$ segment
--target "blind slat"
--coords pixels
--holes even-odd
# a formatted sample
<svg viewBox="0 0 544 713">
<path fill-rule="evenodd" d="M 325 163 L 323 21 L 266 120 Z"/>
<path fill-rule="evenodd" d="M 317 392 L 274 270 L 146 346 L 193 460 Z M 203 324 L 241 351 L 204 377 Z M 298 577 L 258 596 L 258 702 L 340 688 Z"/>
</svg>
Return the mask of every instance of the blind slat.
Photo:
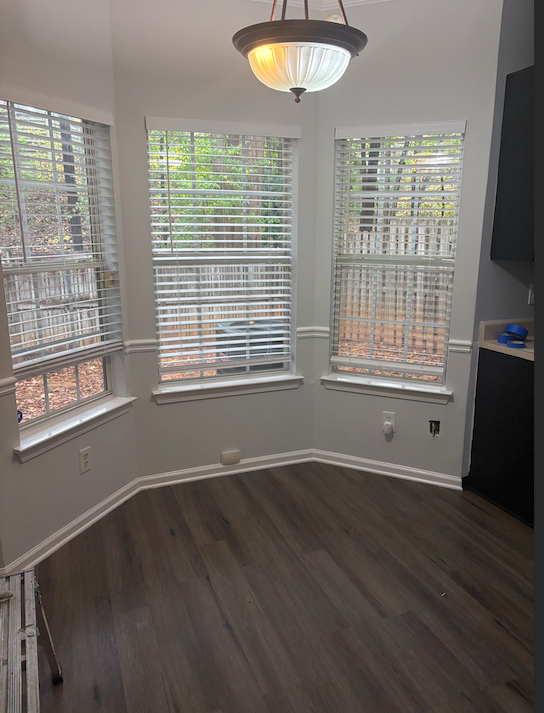
<svg viewBox="0 0 544 713">
<path fill-rule="evenodd" d="M 102 356 L 119 347 L 121 336 L 121 315 L 114 219 L 109 128 L 90 122 L 8 102 L 0 102 L 1 158 L 7 169 L 1 181 L 1 188 L 9 190 L 14 200 L 13 219 L 18 231 L 0 238 L 0 254 L 2 258 L 12 357 L 18 378 L 71 363 L 71 359 L 86 359 L 99 352 Z"/>
<path fill-rule="evenodd" d="M 148 130 L 148 148 L 151 227 L 155 282 L 159 367 L 161 375 L 210 376 L 255 368 L 282 368 L 290 361 L 291 339 L 291 275 L 293 141 L 289 139 L 237 134 L 192 133 L 188 131 Z"/>
<path fill-rule="evenodd" d="M 446 362 L 456 241 L 463 148 L 463 134 L 445 130 L 440 134 L 363 137 L 344 132 L 337 133 L 336 149 L 335 209 L 335 265 L 333 318 L 334 322 L 332 363 L 333 369 L 400 378 L 419 378 L 443 381 Z"/>
</svg>

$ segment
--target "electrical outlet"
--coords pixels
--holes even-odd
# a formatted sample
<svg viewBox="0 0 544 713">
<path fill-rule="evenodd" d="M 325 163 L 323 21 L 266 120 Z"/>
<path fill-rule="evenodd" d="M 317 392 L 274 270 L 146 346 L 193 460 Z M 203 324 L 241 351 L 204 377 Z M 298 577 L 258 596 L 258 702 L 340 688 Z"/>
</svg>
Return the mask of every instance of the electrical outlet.
<svg viewBox="0 0 544 713">
<path fill-rule="evenodd" d="M 87 472 L 91 469 L 91 462 L 90 455 L 91 447 L 89 446 L 79 451 L 80 470 L 80 474 L 83 474 Z"/>
<path fill-rule="evenodd" d="M 396 412 L 392 412 L 384 411 L 383 414 L 383 429 L 385 433 L 394 433 L 396 430 Z M 388 423 L 391 427 L 389 428 Z"/>
<path fill-rule="evenodd" d="M 434 439 L 435 438 L 438 437 L 440 433 L 440 421 L 438 420 L 429 420 L 430 427 L 429 429 L 430 433 Z"/>
</svg>

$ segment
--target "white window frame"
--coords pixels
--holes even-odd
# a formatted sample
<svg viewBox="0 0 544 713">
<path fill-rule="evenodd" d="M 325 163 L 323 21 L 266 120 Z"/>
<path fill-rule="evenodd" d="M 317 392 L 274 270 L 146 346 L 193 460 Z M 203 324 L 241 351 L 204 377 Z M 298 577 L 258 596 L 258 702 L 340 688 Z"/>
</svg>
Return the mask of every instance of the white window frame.
<svg viewBox="0 0 544 713">
<path fill-rule="evenodd" d="M 93 397 L 75 403 L 66 408 L 56 409 L 46 416 L 19 425 L 19 446 L 14 451 L 21 463 L 77 436 L 127 412 L 129 407 L 136 398 L 125 396 L 126 388 L 124 374 L 124 361 L 121 323 L 119 333 L 118 344 L 107 350 L 107 354 L 98 347 L 92 347 L 86 353 L 86 360 L 103 355 L 108 373 L 108 387 L 106 391 Z M 6 102 L 29 107 L 104 125 L 110 135 L 110 151 L 113 159 L 113 138 L 111 134 L 114 124 L 112 112 L 68 100 L 0 83 L 0 97 Z M 0 380 L 0 397 L 9 394 L 14 398 L 17 381 L 25 376 L 18 377 L 17 374 Z M 51 370 L 73 363 L 68 354 L 58 358 L 58 365 L 53 357 Z M 115 198 L 112 194 L 113 209 L 115 213 Z M 0 275 L 3 283 L 3 271 L 0 265 Z M 112 183 L 116 182 L 112 174 Z"/>
<path fill-rule="evenodd" d="M 351 365 L 364 368 L 368 366 L 365 360 L 340 358 L 336 356 L 338 323 L 335 311 L 335 294 L 337 287 L 337 271 L 336 271 L 338 231 L 337 218 L 337 195 L 335 189 L 334 208 L 335 213 L 334 226 L 332 290 L 331 331 L 334 340 L 331 344 L 330 363 L 334 371 L 321 379 L 324 386 L 330 389 L 375 394 L 440 403 L 447 403 L 453 393 L 446 386 L 446 369 L 448 357 L 448 342 L 451 350 L 452 340 L 445 339 L 444 348 L 444 366 L 441 383 L 407 378 L 393 378 L 370 373 L 342 371 L 334 367 Z M 335 131 L 335 188 L 338 165 L 336 154 L 339 141 L 343 139 L 368 139 L 385 140 L 389 137 L 403 137 L 457 133 L 462 134 L 463 144 L 466 133 L 466 121 L 460 120 L 445 122 L 431 122 L 406 125 L 379 125 L 359 127 L 338 127 Z M 383 371 L 399 371 L 400 362 L 388 361 L 383 364 Z M 460 205 L 460 186 L 457 198 L 457 213 Z M 451 316 L 451 303 L 447 315 L 448 327 Z M 408 260 L 399 259 L 400 264 L 409 264 Z M 411 371 L 416 374 L 419 368 L 415 366 Z M 364 258 L 356 264 L 365 265 Z M 369 260 L 365 263 L 371 265 L 373 261 Z M 455 269 L 455 259 L 451 267 Z M 462 170 L 462 154 L 460 164 Z M 381 368 L 377 364 L 376 371 Z"/>
<path fill-rule="evenodd" d="M 291 221 L 291 325 L 290 329 L 291 357 L 285 369 L 279 369 L 247 372 L 240 374 L 229 374 L 170 381 L 160 381 L 158 389 L 153 392 L 153 397 L 158 404 L 242 394 L 297 388 L 304 378 L 296 375 L 295 357 L 296 313 L 297 226 L 298 182 L 298 141 L 294 141 L 292 151 L 292 170 L 291 193 L 292 202 Z M 221 134 L 298 139 L 303 135 L 300 127 L 201 120 L 157 117 L 146 117 L 146 130 L 153 130 Z"/>
</svg>

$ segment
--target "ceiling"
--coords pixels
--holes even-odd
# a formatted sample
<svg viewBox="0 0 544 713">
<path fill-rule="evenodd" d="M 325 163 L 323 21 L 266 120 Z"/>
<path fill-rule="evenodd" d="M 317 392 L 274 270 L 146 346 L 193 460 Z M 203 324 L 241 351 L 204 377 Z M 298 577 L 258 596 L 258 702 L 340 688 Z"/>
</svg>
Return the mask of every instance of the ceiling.
<svg viewBox="0 0 544 713">
<path fill-rule="evenodd" d="M 337 0 L 309 0 L 309 7 L 314 10 L 327 11 L 338 10 L 339 5 Z M 344 7 L 350 7 L 391 1 L 392 0 L 343 0 Z M 288 7 L 303 7 L 304 3 L 303 0 L 289 0 Z M 272 7 L 272 0 L 249 0 L 255 2 L 265 3 Z M 281 8 L 281 0 L 278 0 L 278 8 Z"/>
</svg>

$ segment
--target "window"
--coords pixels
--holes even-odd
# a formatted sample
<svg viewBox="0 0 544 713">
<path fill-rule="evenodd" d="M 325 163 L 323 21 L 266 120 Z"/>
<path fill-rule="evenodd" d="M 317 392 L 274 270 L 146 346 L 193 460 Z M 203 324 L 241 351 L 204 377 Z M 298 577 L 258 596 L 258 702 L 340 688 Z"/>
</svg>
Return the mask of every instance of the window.
<svg viewBox="0 0 544 713">
<path fill-rule="evenodd" d="M 121 347 L 121 322 L 113 206 L 109 130 L 107 126 L 15 103 L 0 101 L 0 247 L 14 374 L 17 380 L 16 389 L 17 406 L 22 425 L 110 392 L 109 356 Z"/>
<path fill-rule="evenodd" d="M 457 230 L 464 129 L 464 121 L 431 127 L 395 127 L 394 135 L 375 129 L 337 131 L 336 150 L 334 323 L 332 366 L 334 371 L 364 376 L 444 383 L 445 375 Z"/>
<path fill-rule="evenodd" d="M 160 380 L 164 381 L 202 379 L 275 370 L 286 370 L 291 359 L 293 176 L 294 139 L 242 133 L 156 129 L 148 118 L 148 143 L 152 238 Z"/>
</svg>

